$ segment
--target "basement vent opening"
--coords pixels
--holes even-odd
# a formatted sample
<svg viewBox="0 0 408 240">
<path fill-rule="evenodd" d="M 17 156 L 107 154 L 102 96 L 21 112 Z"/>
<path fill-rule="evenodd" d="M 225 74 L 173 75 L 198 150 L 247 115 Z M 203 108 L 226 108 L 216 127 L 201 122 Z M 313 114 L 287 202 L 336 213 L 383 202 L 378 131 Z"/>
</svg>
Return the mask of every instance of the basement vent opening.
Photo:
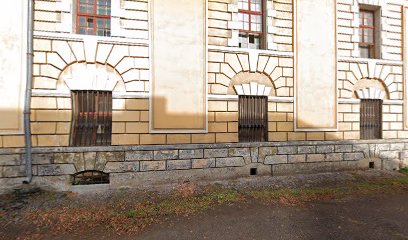
<svg viewBox="0 0 408 240">
<path fill-rule="evenodd" d="M 84 185 L 103 184 L 108 184 L 110 183 L 109 179 L 109 175 L 110 174 L 99 171 L 93 170 L 90 170 L 86 171 L 82 171 L 77 173 L 73 175 L 73 180 L 72 184 L 75 185 Z"/>
<path fill-rule="evenodd" d="M 257 175 L 257 168 L 250 168 L 250 175 L 253 176 Z"/>
<path fill-rule="evenodd" d="M 375 165 L 374 162 L 369 162 L 369 167 L 370 169 L 374 169 Z"/>
</svg>

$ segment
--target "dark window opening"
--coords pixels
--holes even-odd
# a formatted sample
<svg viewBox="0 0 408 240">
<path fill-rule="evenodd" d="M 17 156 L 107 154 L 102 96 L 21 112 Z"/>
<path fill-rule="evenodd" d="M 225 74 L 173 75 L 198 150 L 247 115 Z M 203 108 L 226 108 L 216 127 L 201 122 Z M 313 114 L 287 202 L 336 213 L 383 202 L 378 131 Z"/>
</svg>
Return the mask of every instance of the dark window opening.
<svg viewBox="0 0 408 240">
<path fill-rule="evenodd" d="M 77 0 L 76 7 L 76 27 L 77 33 L 81 34 L 103 36 L 111 36 L 110 28 L 111 30 L 111 0 Z"/>
<path fill-rule="evenodd" d="M 268 100 L 267 96 L 239 96 L 239 111 L 238 128 L 239 142 L 264 142 L 268 140 L 268 120 L 267 116 L 268 106 Z"/>
<path fill-rule="evenodd" d="M 360 139 L 382 139 L 382 100 L 374 99 L 362 99 L 360 107 Z"/>
<path fill-rule="evenodd" d="M 73 175 L 73 180 L 72 184 L 75 185 L 82 185 L 101 184 L 110 184 L 109 175 L 110 174 L 99 171 L 93 170 L 89 170 L 87 171 L 82 171 L 77 173 Z"/>
<path fill-rule="evenodd" d="M 258 49 L 263 48 L 264 24 L 263 8 L 264 8 L 263 0 L 239 0 L 238 5 L 239 13 L 238 11 L 239 31 L 239 47 L 243 48 Z"/>
<path fill-rule="evenodd" d="M 73 108 L 72 121 L 71 135 L 70 146 L 105 146 L 111 144 L 112 122 L 112 92 L 106 91 L 100 91 L 87 90 L 83 91 L 72 91 L 72 103 Z"/>
</svg>

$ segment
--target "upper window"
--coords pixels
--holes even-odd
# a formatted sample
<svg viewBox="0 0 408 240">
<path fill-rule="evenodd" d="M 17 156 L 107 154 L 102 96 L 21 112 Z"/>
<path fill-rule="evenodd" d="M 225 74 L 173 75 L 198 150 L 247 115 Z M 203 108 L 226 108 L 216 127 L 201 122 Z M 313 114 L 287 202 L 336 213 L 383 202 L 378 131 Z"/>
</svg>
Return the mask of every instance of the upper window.
<svg viewBox="0 0 408 240">
<path fill-rule="evenodd" d="M 111 36 L 111 0 L 77 0 L 76 11 L 76 25 L 77 33 L 81 34 L 103 36 Z"/>
<path fill-rule="evenodd" d="M 376 18 L 377 14 L 375 10 L 370 10 L 360 9 L 359 18 L 360 22 L 359 29 L 359 43 L 360 57 L 367 58 L 379 58 L 379 53 L 378 30 L 378 22 Z"/>
<path fill-rule="evenodd" d="M 263 48 L 264 29 L 263 24 L 263 0 L 239 0 L 238 3 L 239 12 L 238 15 L 240 33 L 239 34 L 239 46 L 243 48 L 259 49 Z"/>
</svg>

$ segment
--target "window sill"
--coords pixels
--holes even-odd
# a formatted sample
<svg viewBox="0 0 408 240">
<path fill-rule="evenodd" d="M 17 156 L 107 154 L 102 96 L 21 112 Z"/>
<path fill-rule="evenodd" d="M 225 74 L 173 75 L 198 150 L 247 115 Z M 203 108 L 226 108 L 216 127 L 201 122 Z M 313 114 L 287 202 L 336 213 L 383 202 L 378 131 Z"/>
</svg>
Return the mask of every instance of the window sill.
<svg viewBox="0 0 408 240">
<path fill-rule="evenodd" d="M 263 54 L 268 55 L 274 55 L 288 57 L 293 57 L 293 52 L 287 52 L 271 50 L 263 49 L 253 49 L 234 47 L 229 47 L 221 46 L 209 45 L 208 50 L 226 51 L 230 52 L 247 53 Z"/>
<path fill-rule="evenodd" d="M 403 65 L 403 61 L 395 60 L 376 59 L 367 58 L 353 57 L 338 57 L 338 61 L 354 62 L 359 63 L 367 63 L 372 62 L 381 64 L 394 65 Z"/>
</svg>

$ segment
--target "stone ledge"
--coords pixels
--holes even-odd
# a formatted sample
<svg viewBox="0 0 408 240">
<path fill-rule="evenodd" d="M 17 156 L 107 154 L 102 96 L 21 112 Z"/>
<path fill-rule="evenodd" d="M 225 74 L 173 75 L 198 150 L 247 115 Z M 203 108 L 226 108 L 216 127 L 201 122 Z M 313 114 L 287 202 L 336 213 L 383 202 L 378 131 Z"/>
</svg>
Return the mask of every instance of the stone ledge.
<svg viewBox="0 0 408 240">
<path fill-rule="evenodd" d="M 389 150 L 389 144 L 401 144 L 403 143 L 408 145 L 408 139 L 382 139 L 380 140 L 350 140 L 328 141 L 299 141 L 277 142 L 240 143 L 225 143 L 203 144 L 189 144 L 167 145 L 146 145 L 124 146 L 110 146 L 88 147 L 37 147 L 33 148 L 33 153 L 60 153 L 64 152 L 66 153 L 73 152 L 71 153 L 80 152 L 107 152 L 114 151 L 118 152 L 123 151 L 143 151 L 176 150 L 212 149 L 233 148 L 269 147 L 302 146 L 310 146 L 341 145 L 373 144 L 381 144 L 387 146 L 388 144 L 388 149 L 377 149 L 380 150 Z M 21 154 L 25 152 L 25 148 L 0 148 L 0 155 L 13 154 Z"/>
</svg>

